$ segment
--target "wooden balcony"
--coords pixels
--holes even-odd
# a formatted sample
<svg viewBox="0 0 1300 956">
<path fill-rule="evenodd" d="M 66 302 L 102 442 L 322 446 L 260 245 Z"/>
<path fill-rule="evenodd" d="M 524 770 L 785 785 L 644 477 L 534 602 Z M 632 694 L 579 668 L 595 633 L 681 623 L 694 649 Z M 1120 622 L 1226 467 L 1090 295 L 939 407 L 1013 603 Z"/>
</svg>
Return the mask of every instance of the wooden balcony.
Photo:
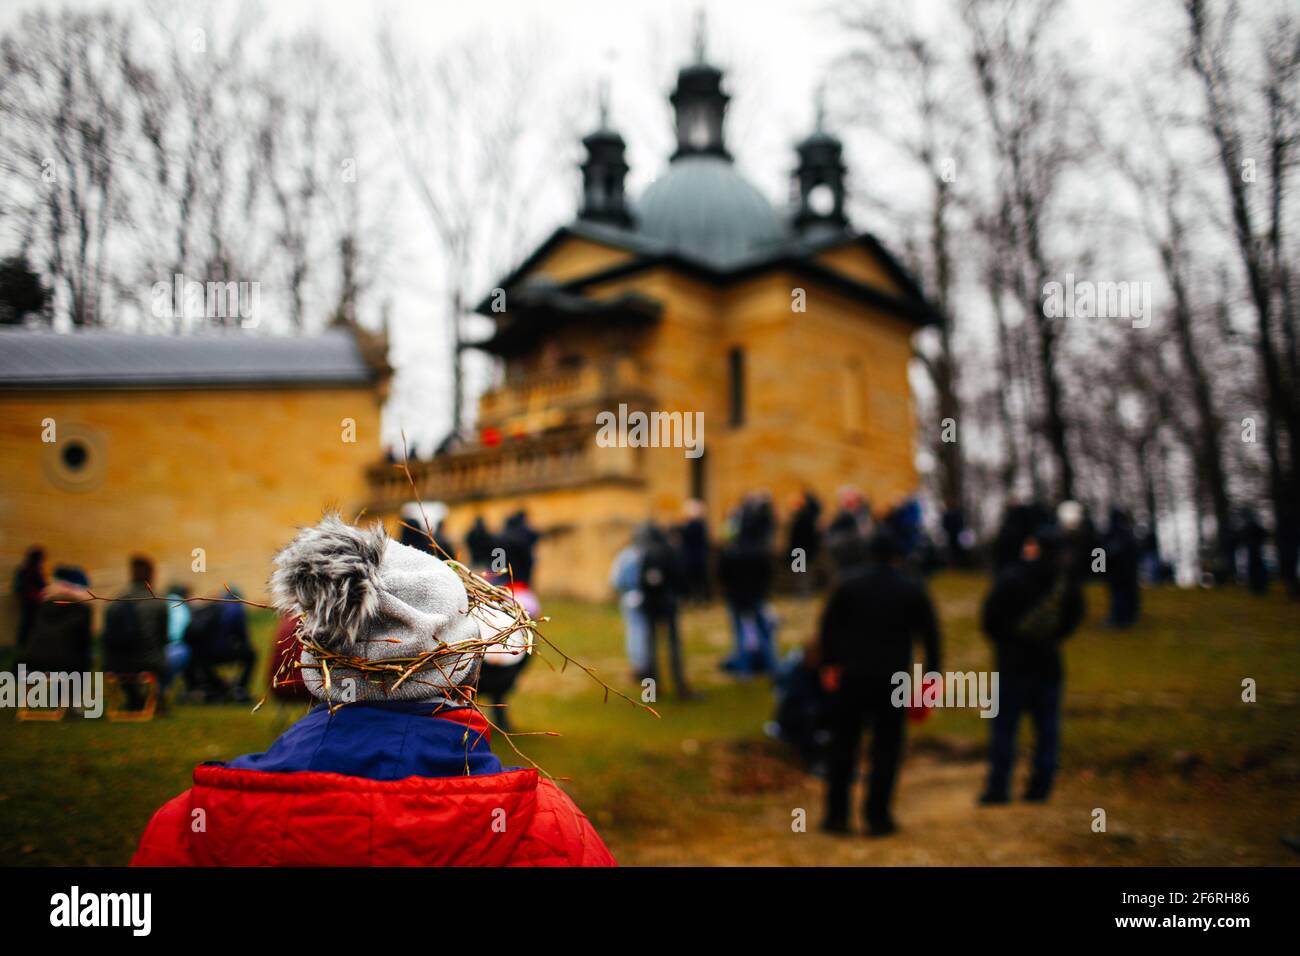
<svg viewBox="0 0 1300 956">
<path fill-rule="evenodd" d="M 603 361 L 570 369 L 560 369 L 515 378 L 481 396 L 479 407 L 479 422 L 482 427 L 495 427 L 509 432 L 514 425 L 529 433 L 565 424 L 585 423 L 588 411 L 617 407 L 618 402 L 650 401 L 644 377 L 635 360 L 627 357 L 614 357 Z"/>
<path fill-rule="evenodd" d="M 383 464 L 370 469 L 371 512 L 390 513 L 412 499 L 452 503 L 580 486 L 598 482 L 642 483 L 641 460 L 638 448 L 603 448 L 596 444 L 596 428 L 594 421 L 588 426 L 569 427 L 492 446 L 480 446 L 446 453 L 431 460 L 410 462 L 409 468 L 416 487 L 414 492 L 401 465 Z"/>
</svg>

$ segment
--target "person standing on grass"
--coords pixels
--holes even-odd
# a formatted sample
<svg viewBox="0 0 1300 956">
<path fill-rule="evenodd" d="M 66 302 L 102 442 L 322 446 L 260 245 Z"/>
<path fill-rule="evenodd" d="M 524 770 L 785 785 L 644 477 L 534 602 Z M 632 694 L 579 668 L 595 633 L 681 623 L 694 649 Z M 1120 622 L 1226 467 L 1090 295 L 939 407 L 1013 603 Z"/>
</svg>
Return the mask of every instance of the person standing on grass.
<svg viewBox="0 0 1300 956">
<path fill-rule="evenodd" d="M 616 556 L 610 570 L 610 585 L 618 596 L 620 612 L 624 627 L 625 651 L 634 679 L 639 679 L 649 666 L 649 626 L 643 609 L 644 597 L 640 589 L 640 574 L 641 552 L 638 542 L 634 537 Z"/>
<path fill-rule="evenodd" d="M 989 778 L 980 805 L 997 805 L 1009 802 L 1017 732 L 1021 716 L 1028 712 L 1035 726 L 1035 748 L 1032 777 L 1023 798 L 1041 803 L 1050 796 L 1058 763 L 1062 693 L 1064 673 L 1060 644 L 1077 629 L 1086 612 L 1076 554 L 1055 525 L 1045 524 L 1023 541 L 1021 559 L 999 573 L 982 609 L 983 630 L 995 646 L 995 665 L 999 675 L 999 711 L 992 721 Z"/>
<path fill-rule="evenodd" d="M 709 569 L 709 537 L 706 519 L 706 508 L 703 502 L 697 499 L 690 499 L 685 503 L 683 520 L 675 530 L 680 546 L 688 598 L 706 602 L 712 598 Z"/>
<path fill-rule="evenodd" d="M 1106 561 L 1105 577 L 1110 595 L 1110 610 L 1106 626 L 1116 629 L 1127 629 L 1137 623 L 1140 609 L 1140 548 L 1131 517 L 1124 509 L 1115 506 L 1110 512 L 1108 527 L 1103 542 Z"/>
<path fill-rule="evenodd" d="M 890 807 L 904 740 L 905 708 L 895 705 L 895 673 L 912 671 L 914 646 L 918 641 L 923 646 L 925 671 L 937 671 L 940 665 L 940 632 L 934 608 L 923 583 L 904 570 L 900 546 L 887 531 L 879 531 L 869 544 L 870 563 L 847 568 L 835 583 L 820 621 L 820 653 L 822 686 L 829 695 L 829 718 L 832 734 L 828 757 L 827 801 L 823 829 L 832 833 L 849 833 L 850 788 L 856 769 L 864 726 L 870 726 L 872 734 L 869 780 L 864 809 L 869 834 L 882 837 L 897 831 Z"/>
<path fill-rule="evenodd" d="M 740 677 L 775 673 L 777 666 L 774 618 L 767 603 L 772 583 L 772 556 L 769 549 L 765 516 L 760 510 L 747 504 L 741 508 L 736 537 L 721 550 L 718 563 L 718 578 L 726 601 L 733 632 L 733 652 L 721 665 L 723 669 Z"/>
<path fill-rule="evenodd" d="M 679 553 L 663 530 L 653 523 L 647 523 L 639 533 L 637 543 L 640 554 L 638 589 L 642 596 L 642 606 L 647 628 L 647 644 L 646 665 L 640 676 L 641 681 L 658 679 L 658 640 L 661 632 L 667 640 L 675 694 L 680 700 L 694 697 L 687 683 L 679 623 L 679 607 L 685 589 Z"/>
<path fill-rule="evenodd" d="M 796 496 L 788 536 L 788 552 L 792 557 L 797 553 L 801 553 L 804 560 L 804 569 L 799 578 L 799 591 L 802 596 L 809 596 L 817 583 L 817 560 L 820 553 L 821 535 L 818 523 L 821 512 L 821 503 L 812 491 L 806 489 Z"/>
<path fill-rule="evenodd" d="M 148 824 L 131 863 L 138 866 L 613 866 L 616 862 L 588 820 L 560 788 L 533 769 L 504 769 L 489 747 L 489 725 L 471 704 L 484 651 L 479 619 L 470 613 L 467 591 L 458 575 L 439 558 L 389 539 L 381 525 L 358 529 L 328 515 L 319 525 L 304 530 L 277 558 L 271 585 L 274 606 L 284 615 L 301 615 L 304 638 L 314 647 L 367 666 L 326 665 L 306 646 L 300 651 L 301 677 L 318 705 L 273 742 L 267 751 L 195 768 L 192 788 L 163 805 Z M 390 660 L 427 660 L 426 666 L 400 677 L 379 668 Z"/>
</svg>

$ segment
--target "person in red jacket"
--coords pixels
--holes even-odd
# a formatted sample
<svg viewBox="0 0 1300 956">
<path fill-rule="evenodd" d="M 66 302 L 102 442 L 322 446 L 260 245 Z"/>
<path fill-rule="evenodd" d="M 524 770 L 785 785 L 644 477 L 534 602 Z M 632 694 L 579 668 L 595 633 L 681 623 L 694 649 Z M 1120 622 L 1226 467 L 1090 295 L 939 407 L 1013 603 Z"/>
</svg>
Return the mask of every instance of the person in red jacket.
<svg viewBox="0 0 1300 956">
<path fill-rule="evenodd" d="M 505 769 L 488 747 L 489 726 L 474 708 L 465 706 L 463 689 L 475 685 L 484 645 L 460 578 L 438 558 L 389 539 L 380 526 L 361 530 L 329 515 L 319 525 L 305 530 L 277 557 L 271 587 L 275 605 L 285 614 L 301 615 L 306 638 L 327 652 L 374 661 L 415 658 L 436 651 L 428 666 L 401 682 L 338 664 L 325 666 L 306 648 L 301 655 L 303 682 L 320 703 L 263 752 L 196 767 L 192 787 L 156 811 L 131 862 L 136 866 L 610 866 L 615 860 L 581 810 L 553 783 L 532 769 Z"/>
</svg>

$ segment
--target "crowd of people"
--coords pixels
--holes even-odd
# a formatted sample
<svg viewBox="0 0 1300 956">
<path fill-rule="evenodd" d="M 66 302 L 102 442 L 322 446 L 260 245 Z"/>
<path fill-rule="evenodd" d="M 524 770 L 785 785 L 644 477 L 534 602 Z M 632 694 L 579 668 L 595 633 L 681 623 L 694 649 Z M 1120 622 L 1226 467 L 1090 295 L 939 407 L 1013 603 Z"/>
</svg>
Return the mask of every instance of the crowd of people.
<svg viewBox="0 0 1300 956">
<path fill-rule="evenodd" d="M 19 608 L 15 658 L 34 672 L 67 673 L 91 671 L 97 652 L 102 671 L 113 675 L 123 690 L 125 710 L 142 710 L 152 697 L 159 711 L 166 711 L 169 690 L 178 677 L 184 680 L 186 700 L 202 703 L 247 701 L 256 658 L 249 636 L 246 612 L 237 591 L 213 600 L 192 600 L 189 588 L 176 582 L 161 592 L 155 589 L 155 565 L 147 556 L 132 556 L 128 562 L 129 586 L 107 602 L 100 632 L 95 634 L 91 581 L 83 569 L 73 564 L 56 565 L 47 577 L 45 549 L 35 546 L 29 549 L 13 580 Z"/>
</svg>

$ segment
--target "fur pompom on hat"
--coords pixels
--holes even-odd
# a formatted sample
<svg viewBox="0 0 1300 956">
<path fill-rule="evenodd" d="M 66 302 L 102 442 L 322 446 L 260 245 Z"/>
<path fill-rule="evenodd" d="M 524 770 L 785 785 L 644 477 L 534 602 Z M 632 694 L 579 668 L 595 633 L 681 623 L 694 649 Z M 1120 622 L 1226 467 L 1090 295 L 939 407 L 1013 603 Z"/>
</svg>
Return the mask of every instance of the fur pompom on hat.
<svg viewBox="0 0 1300 956">
<path fill-rule="evenodd" d="M 316 656 L 304 648 L 301 659 L 303 683 L 314 696 L 334 704 L 370 700 L 416 700 L 445 698 L 450 688 L 475 682 L 483 655 L 478 624 L 469 614 L 467 593 L 458 575 L 437 557 L 390 539 L 379 524 L 364 529 L 346 524 L 336 515 L 327 515 L 318 525 L 305 529 L 277 555 L 270 586 L 274 604 L 282 613 L 301 615 L 304 636 L 324 651 L 374 661 L 415 658 L 438 651 L 429 665 L 395 686 L 398 679 L 331 664 L 328 683 Z"/>
</svg>

